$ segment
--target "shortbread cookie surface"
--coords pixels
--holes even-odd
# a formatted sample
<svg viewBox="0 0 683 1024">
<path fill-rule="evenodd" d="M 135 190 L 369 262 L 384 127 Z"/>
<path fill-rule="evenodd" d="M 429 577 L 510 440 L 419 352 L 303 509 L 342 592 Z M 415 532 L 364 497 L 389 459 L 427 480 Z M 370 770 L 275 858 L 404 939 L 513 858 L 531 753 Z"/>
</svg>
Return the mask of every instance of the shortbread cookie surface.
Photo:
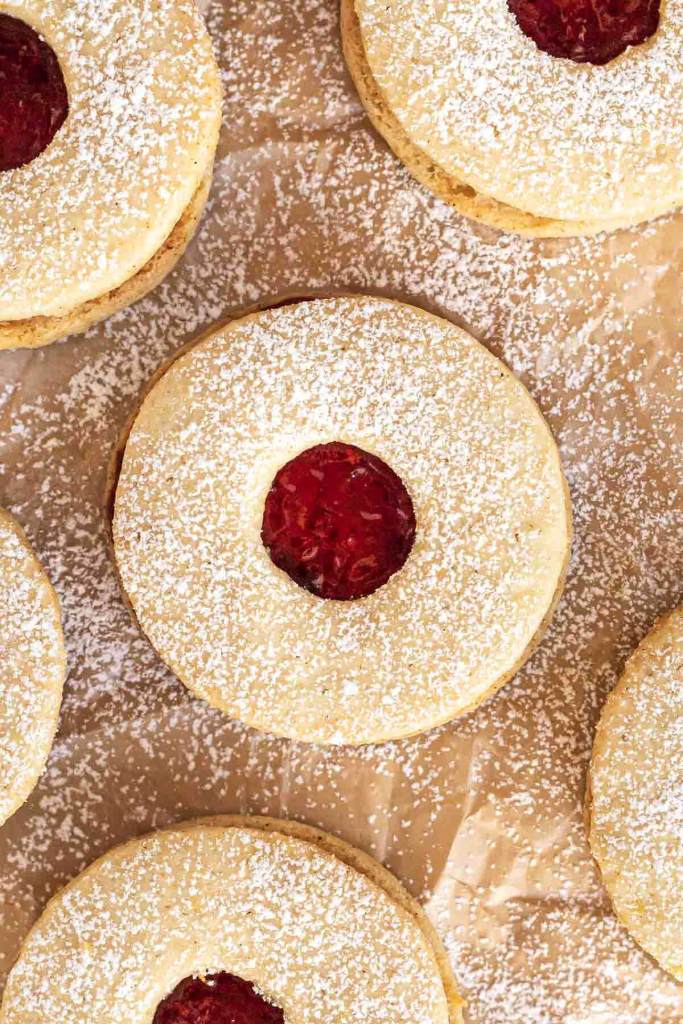
<svg viewBox="0 0 683 1024">
<path fill-rule="evenodd" d="M 240 319 L 218 330 L 179 359 L 150 390 L 133 425 L 124 455 L 115 502 L 114 541 L 121 579 L 141 625 L 162 657 L 194 693 L 256 728 L 308 741 L 358 744 L 416 733 L 470 710 L 516 672 L 537 641 L 561 591 L 571 537 L 569 500 L 556 445 L 536 405 L 519 381 L 479 343 L 452 324 L 412 307 L 382 299 L 351 296 L 284 307 Z M 337 445 L 383 461 L 407 488 L 417 529 L 406 561 L 377 590 L 357 600 L 328 600 L 298 584 L 268 556 L 264 512 L 282 468 L 314 448 L 328 453 Z M 323 509 L 318 540 L 304 552 L 304 559 L 318 560 L 327 513 Z"/>
<path fill-rule="evenodd" d="M 683 607 L 662 619 L 633 654 L 618 685 L 609 696 L 597 730 L 590 772 L 588 804 L 591 846 L 617 915 L 639 944 L 676 978 L 683 981 Z"/>
<path fill-rule="evenodd" d="M 101 858 L 52 900 L 26 941 L 8 982 L 0 1013 L 1 1024 L 18 1024 L 29 1017 L 34 1024 L 73 1017 L 87 1004 L 90 1024 L 107 1024 L 114 1019 L 150 1024 L 159 1005 L 183 979 L 229 973 L 251 983 L 294 1024 L 363 1019 L 368 1024 L 455 1024 L 460 1021 L 460 1004 L 443 949 L 421 910 L 391 875 L 368 857 L 336 839 L 302 825 L 259 818 L 217 818 L 181 824 L 127 843 Z"/>
<path fill-rule="evenodd" d="M 683 29 L 683 4 L 678 0 L 665 4 L 655 33 L 640 45 L 632 46 L 606 65 L 581 64 L 544 52 L 522 31 L 506 0 L 470 0 L 447 6 L 428 0 L 386 4 L 380 0 L 342 0 L 342 35 L 349 68 L 373 123 L 417 178 L 464 213 L 499 228 L 533 236 L 585 234 L 632 225 L 673 209 L 683 202 L 683 182 L 675 152 L 681 143 L 680 86 L 683 76 L 680 40 Z"/>
<path fill-rule="evenodd" d="M 16 0 L 0 3 L 0 16 L 28 27 L 48 45 L 59 64 L 68 95 L 68 113 L 47 148 L 26 163 L 0 172 L 0 323 L 65 316 L 133 279 L 165 244 L 198 193 L 202 181 L 211 171 L 220 123 L 222 94 L 219 73 L 206 28 L 193 0 Z"/>
<path fill-rule="evenodd" d="M 53 588 L 31 549 L 22 530 L 12 517 L 0 509 L 0 605 L 2 624 L 0 631 L 0 825 L 27 800 L 43 770 L 56 732 L 66 667 L 66 659 L 58 600 Z"/>
</svg>

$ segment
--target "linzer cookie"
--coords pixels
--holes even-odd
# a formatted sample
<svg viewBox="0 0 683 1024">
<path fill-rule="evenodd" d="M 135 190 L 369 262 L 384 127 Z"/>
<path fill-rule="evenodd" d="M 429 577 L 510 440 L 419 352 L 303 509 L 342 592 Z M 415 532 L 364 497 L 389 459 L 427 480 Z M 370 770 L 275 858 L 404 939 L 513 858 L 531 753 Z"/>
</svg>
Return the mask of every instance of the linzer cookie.
<svg viewBox="0 0 683 1024">
<path fill-rule="evenodd" d="M 20 528 L 10 516 L 0 509 L 0 729 L 0 825 L 27 800 L 44 768 L 56 731 L 66 667 L 66 660 L 58 601 L 53 589 Z"/>
<path fill-rule="evenodd" d="M 578 235 L 633 225 L 674 209 L 683 202 L 683 0 L 634 0 L 626 5 L 604 0 L 463 0 L 450 4 L 426 0 L 341 0 L 343 45 L 349 68 L 370 118 L 415 177 L 464 214 L 505 230 L 532 236 Z"/>
<path fill-rule="evenodd" d="M 589 783 L 590 842 L 616 913 L 637 942 L 676 978 L 683 981 L 683 607 L 658 622 L 628 662 L 622 678 L 608 699 L 596 733 Z"/>
<path fill-rule="evenodd" d="M 236 718 L 264 731 L 319 743 L 361 744 L 414 734 L 467 712 L 499 687 L 520 667 L 538 640 L 562 588 L 570 543 L 570 506 L 556 445 L 531 396 L 502 364 L 463 330 L 413 307 L 365 296 L 305 302 L 245 317 L 217 330 L 176 361 L 146 396 L 128 439 L 117 488 L 113 531 L 120 576 L 140 624 L 163 659 L 194 693 Z"/>
<path fill-rule="evenodd" d="M 393 876 L 367 855 L 330 836 L 300 824 L 257 818 L 217 818 L 187 823 L 127 843 L 100 859 L 55 897 L 29 935 L 9 979 L 0 1011 L 0 1024 L 52 1024 L 56 1021 L 82 1020 L 84 1006 L 89 1024 L 125 1021 L 129 1024 L 273 1024 L 359 1020 L 366 1024 L 462 1024 L 461 1005 L 445 953 L 422 910 Z"/>
<path fill-rule="evenodd" d="M 192 0 L 19 0 L 0 4 L 0 348 L 41 345 L 67 334 L 81 331 L 100 318 L 136 300 L 160 281 L 181 255 L 198 221 L 208 191 L 220 124 L 221 92 L 219 73 L 204 24 Z"/>
</svg>

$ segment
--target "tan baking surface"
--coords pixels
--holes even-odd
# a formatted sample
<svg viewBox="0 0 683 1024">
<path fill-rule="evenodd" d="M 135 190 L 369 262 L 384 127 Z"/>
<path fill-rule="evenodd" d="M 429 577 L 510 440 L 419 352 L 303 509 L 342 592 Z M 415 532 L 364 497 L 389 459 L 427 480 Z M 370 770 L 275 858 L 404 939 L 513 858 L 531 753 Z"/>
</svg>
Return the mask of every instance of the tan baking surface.
<svg viewBox="0 0 683 1024">
<path fill-rule="evenodd" d="M 294 817 L 326 828 L 378 856 L 422 899 L 447 945 L 465 999 L 467 1024 L 681 1024 L 683 993 L 628 937 L 611 913 L 590 856 L 582 819 L 583 787 L 597 716 L 627 657 L 658 616 L 679 601 L 683 561 L 679 462 L 681 362 L 680 280 L 683 269 L 683 218 L 670 218 L 641 229 L 589 240 L 528 241 L 507 237 L 463 219 L 414 182 L 370 127 L 345 71 L 339 45 L 337 0 L 212 0 L 211 29 L 220 46 L 228 97 L 216 178 L 203 224 L 180 265 L 154 294 L 78 339 L 42 351 L 0 354 L 0 503 L 19 514 L 62 599 L 71 664 L 59 740 L 47 774 L 28 804 L 0 832 L 0 971 L 7 969 L 26 930 L 52 892 L 95 857 L 126 837 L 190 816 L 231 812 Z M 243 729 L 193 699 L 166 671 L 133 625 L 119 592 L 100 506 L 111 451 L 156 365 L 209 326 L 246 308 L 317 293 L 372 290 L 422 305 L 465 326 L 519 374 L 536 398 L 559 441 L 574 498 L 576 542 L 565 594 L 543 644 L 518 677 L 475 714 L 426 736 L 374 749 L 324 751 L 274 740 Z"/>
</svg>

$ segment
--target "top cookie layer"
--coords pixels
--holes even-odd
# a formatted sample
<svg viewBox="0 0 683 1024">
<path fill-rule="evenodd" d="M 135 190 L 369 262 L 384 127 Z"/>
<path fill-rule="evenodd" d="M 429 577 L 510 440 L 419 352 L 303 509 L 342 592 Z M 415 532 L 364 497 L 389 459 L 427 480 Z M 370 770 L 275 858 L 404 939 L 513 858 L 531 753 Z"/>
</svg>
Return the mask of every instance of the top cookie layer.
<svg viewBox="0 0 683 1024">
<path fill-rule="evenodd" d="M 52 587 L 28 545 L 23 533 L 11 517 L 0 510 L 0 613 L 2 620 L 0 631 L 0 825 L 27 799 L 44 767 L 55 734 L 61 699 L 66 661 L 58 602 Z"/>
<path fill-rule="evenodd" d="M 637 941 L 676 978 L 683 980 L 683 607 L 662 620 L 641 644 L 627 664 L 624 675 L 608 699 L 596 735 L 591 772 L 591 845 L 618 915 Z"/>
<path fill-rule="evenodd" d="M 647 218 L 654 208 L 683 202 L 683 168 L 678 157 L 683 147 L 683 47 L 683 0 L 669 0 L 663 7 L 660 25 L 651 41 L 630 49 L 606 66 L 579 64 L 541 52 L 519 27 L 505 0 L 460 0 L 454 5 L 436 0 L 355 0 L 366 56 L 373 75 L 391 111 L 413 143 L 446 172 L 485 195 L 537 216 L 570 221 L 637 220 Z"/>
<path fill-rule="evenodd" d="M 358 1020 L 368 1024 L 448 1024 L 449 1007 L 437 958 L 413 914 L 368 876 L 327 851 L 325 842 L 308 840 L 309 830 L 284 823 L 285 832 L 218 820 L 185 824 L 130 842 L 102 858 L 57 896 L 29 935 L 8 983 L 0 1016 L 1 1024 L 44 1024 L 78 1018 L 87 1005 L 89 1024 L 149 1024 L 159 1003 L 184 977 L 227 971 L 255 984 L 260 992 L 283 1009 L 290 1024 L 327 1024 Z"/>
<path fill-rule="evenodd" d="M 69 115 L 48 148 L 29 164 L 0 174 L 0 321 L 65 314 L 83 302 L 102 295 L 132 277 L 158 250 L 191 200 L 212 161 L 220 122 L 221 94 L 219 75 L 208 34 L 192 0 L 0 0 L 0 10 L 30 24 L 49 42 L 60 63 L 69 95 Z"/>
<path fill-rule="evenodd" d="M 568 502 L 556 447 L 542 417 L 525 389 L 490 352 L 452 324 L 416 309 L 385 300 L 351 297 L 300 304 L 247 317 L 220 330 L 175 363 L 146 398 L 128 441 L 117 492 L 114 534 L 121 577 L 143 628 L 164 659 L 193 691 L 228 713 L 266 731 L 324 743 L 363 743 L 411 734 L 441 723 L 472 707 L 517 669 L 547 616 L 563 578 L 569 542 Z M 265 496 L 278 469 L 305 448 L 338 439 L 381 457 L 400 476 L 412 497 L 417 523 L 416 541 L 404 567 L 376 592 L 359 601 L 325 601 L 301 589 L 272 563 L 259 537 Z"/>
</svg>

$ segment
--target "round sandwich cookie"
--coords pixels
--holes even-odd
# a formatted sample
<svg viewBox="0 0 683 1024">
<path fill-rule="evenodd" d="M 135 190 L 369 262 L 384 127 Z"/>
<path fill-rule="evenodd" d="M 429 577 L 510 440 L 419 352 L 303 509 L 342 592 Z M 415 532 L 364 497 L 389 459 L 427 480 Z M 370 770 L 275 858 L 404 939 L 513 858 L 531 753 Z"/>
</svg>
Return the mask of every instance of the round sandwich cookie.
<svg viewBox="0 0 683 1024">
<path fill-rule="evenodd" d="M 587 806 L 591 847 L 616 913 L 635 940 L 671 974 L 683 982 L 683 606 L 660 621 L 630 658 L 620 682 L 609 696 L 597 729 L 589 776 Z"/>
<path fill-rule="evenodd" d="M 634 225 L 674 209 L 683 203 L 683 0 L 633 0 L 625 5 L 608 0 L 462 0 L 448 4 L 435 0 L 341 0 L 342 41 L 349 69 L 371 121 L 416 178 L 465 215 L 506 231 L 537 237 L 589 234 Z"/>
<path fill-rule="evenodd" d="M 0 0 L 0 348 L 39 346 L 86 327 L 143 296 L 169 272 L 191 239 L 208 193 L 220 125 L 222 95 L 219 72 L 206 28 L 192 0 Z"/>
<path fill-rule="evenodd" d="M 559 596 L 570 549 L 570 505 L 556 445 L 534 401 L 506 367 L 464 331 L 417 308 L 382 299 L 352 296 L 293 304 L 244 317 L 214 331 L 174 363 L 155 383 L 143 402 L 127 439 L 116 491 L 113 536 L 120 578 L 140 624 L 162 658 L 196 695 L 255 728 L 292 738 L 328 744 L 362 744 L 415 734 L 467 712 L 509 679 L 533 650 Z"/>
<path fill-rule="evenodd" d="M 2 617 L 0 633 L 0 824 L 4 823 L 28 798 L 44 768 L 56 732 L 66 667 L 66 658 L 57 596 L 31 549 L 21 528 L 8 514 L 0 509 L 0 606 Z"/>
<path fill-rule="evenodd" d="M 364 1024 L 460 1024 L 461 1004 L 444 949 L 422 910 L 390 873 L 369 856 L 324 833 L 296 823 L 262 818 L 223 817 L 189 822 L 133 840 L 103 856 L 52 900 L 27 938 L 7 984 L 0 1012 L 1 1024 L 48 1024 L 60 1020 L 80 1020 L 85 1006 L 89 1024 L 107 1024 L 118 1020 L 134 1024 L 324 1024 L 363 1020 Z"/>
</svg>

